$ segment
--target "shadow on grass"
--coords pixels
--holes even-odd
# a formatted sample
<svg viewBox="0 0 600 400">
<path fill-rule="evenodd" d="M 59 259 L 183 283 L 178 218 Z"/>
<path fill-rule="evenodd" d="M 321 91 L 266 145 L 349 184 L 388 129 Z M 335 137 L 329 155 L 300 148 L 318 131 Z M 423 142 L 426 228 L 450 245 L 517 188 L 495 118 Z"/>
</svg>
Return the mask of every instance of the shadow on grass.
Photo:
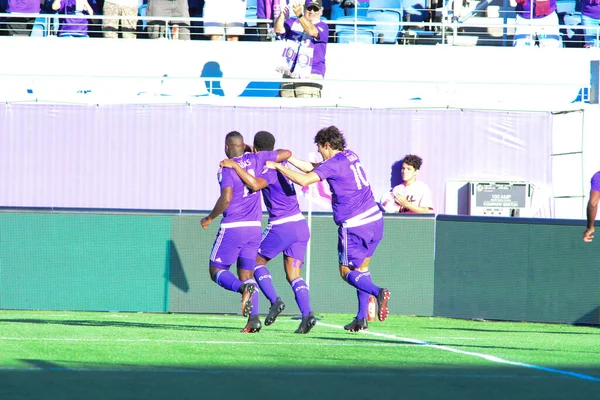
<svg viewBox="0 0 600 400">
<path fill-rule="evenodd" d="M 345 368 L 316 368 L 278 369 L 243 367 L 187 367 L 172 365 L 158 368 L 142 365 L 101 369 L 96 366 L 56 370 L 44 367 L 45 362 L 29 360 L 29 364 L 40 368 L 16 370 L 0 370 L 0 398 L 14 400 L 29 399 L 62 400 L 79 399 L 93 400 L 102 399 L 147 399 L 203 399 L 286 399 L 449 399 L 556 399 L 597 398 L 599 383 L 581 378 L 542 371 L 508 366 L 487 368 L 458 365 L 438 366 L 408 365 L 404 368 L 365 368 L 357 358 L 356 366 Z M 593 375 L 599 371 L 580 368 L 579 373 Z"/>
<path fill-rule="evenodd" d="M 169 330 L 190 330 L 194 331 L 217 330 L 229 330 L 238 331 L 244 327 L 245 323 L 241 321 L 240 328 L 234 327 L 202 325 L 190 325 L 168 324 L 159 324 L 132 322 L 112 321 L 82 320 L 35 319 L 0 319 L 0 323 L 12 323 L 35 324 L 48 324 L 74 326 L 107 327 L 136 328 L 158 329 Z"/>
</svg>

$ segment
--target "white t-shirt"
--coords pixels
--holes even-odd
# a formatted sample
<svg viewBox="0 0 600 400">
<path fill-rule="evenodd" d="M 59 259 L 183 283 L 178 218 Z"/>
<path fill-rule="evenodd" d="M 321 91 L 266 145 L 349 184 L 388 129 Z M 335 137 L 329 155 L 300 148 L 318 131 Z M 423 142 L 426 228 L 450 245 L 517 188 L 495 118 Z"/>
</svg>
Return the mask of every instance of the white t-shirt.
<svg viewBox="0 0 600 400">
<path fill-rule="evenodd" d="M 405 207 L 403 207 L 396 203 L 394 197 L 394 193 L 399 194 L 403 194 L 410 203 L 420 207 L 428 207 L 432 213 L 433 211 L 433 203 L 430 189 L 426 184 L 420 181 L 417 181 L 408 186 L 401 184 L 393 188 L 394 189 L 381 197 L 381 205 L 387 213 L 414 213 Z"/>
</svg>

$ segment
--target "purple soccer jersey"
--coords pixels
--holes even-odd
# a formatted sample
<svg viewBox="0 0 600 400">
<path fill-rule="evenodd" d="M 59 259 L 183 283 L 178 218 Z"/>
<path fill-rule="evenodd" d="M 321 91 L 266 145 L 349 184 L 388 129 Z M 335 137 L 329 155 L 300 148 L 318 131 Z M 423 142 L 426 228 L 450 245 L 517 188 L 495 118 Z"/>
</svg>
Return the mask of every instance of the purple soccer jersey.
<svg viewBox="0 0 600 400">
<path fill-rule="evenodd" d="M 591 180 L 591 190 L 600 192 L 600 170 L 593 175 L 593 176 Z"/>
<path fill-rule="evenodd" d="M 61 0 L 61 6 L 57 13 L 60 14 L 72 15 L 75 17 L 60 18 L 60 26 L 58 36 L 65 36 L 69 35 L 78 36 L 88 36 L 88 20 L 84 16 L 83 9 L 77 9 L 83 6 L 76 0 Z"/>
<path fill-rule="evenodd" d="M 306 34 L 297 18 L 291 18 L 284 21 L 285 32 L 284 36 L 287 40 L 297 42 L 300 46 L 304 46 L 312 50 L 312 57 L 310 61 L 312 68 L 310 73 L 325 76 L 326 68 L 325 60 L 326 56 L 327 45 L 329 34 L 329 27 L 325 22 L 321 21 L 314 24 L 319 32 L 319 36 L 316 38 Z"/>
<path fill-rule="evenodd" d="M 326 179 L 329 184 L 332 194 L 332 203 L 333 215 L 335 223 L 340 225 L 351 219 L 362 219 L 372 215 L 379 211 L 364 170 L 357 155 L 350 150 L 345 150 L 336 154 L 331 158 L 327 160 L 314 170 L 321 180 Z"/>
<path fill-rule="evenodd" d="M 586 16 L 596 19 L 600 19 L 600 1 L 598 0 L 582 0 L 581 5 L 581 13 Z"/>
<path fill-rule="evenodd" d="M 260 200 L 260 195 L 248 188 L 237 174 L 233 168 L 220 168 L 218 176 L 221 189 L 228 187 L 233 187 L 233 193 L 231 201 L 228 207 L 223 214 L 222 224 L 226 224 L 253 221 L 262 222 L 262 214 Z M 246 153 L 239 157 L 233 159 L 244 169 L 249 173 L 254 176 L 258 175 L 264 168 L 265 161 L 276 161 L 277 151 L 266 151 L 257 153 Z"/>
<path fill-rule="evenodd" d="M 321 179 L 326 179 L 332 191 L 332 205 L 334 221 L 339 225 L 338 234 L 338 251 L 340 264 L 352 267 L 360 267 L 366 258 L 371 257 L 383 236 L 383 221 L 382 214 L 374 199 L 371 189 L 363 168 L 357 155 L 350 150 L 346 150 L 337 153 L 314 170 Z"/>
<path fill-rule="evenodd" d="M 291 181 L 278 171 L 270 169 L 266 169 L 260 177 L 264 179 L 269 185 L 262 189 L 263 199 L 268 212 L 270 222 L 295 215 L 301 214 L 294 185 Z M 283 162 L 283 166 L 287 166 L 287 162 Z"/>
<path fill-rule="evenodd" d="M 289 257 L 304 262 L 307 245 L 310 235 L 307 223 L 300 210 L 294 185 L 288 178 L 276 170 L 266 169 L 261 176 L 269 185 L 262 189 L 263 199 L 269 215 L 269 223 L 263 234 L 259 252 L 265 259 L 272 259 L 282 252 Z"/>
<path fill-rule="evenodd" d="M 215 267 L 228 267 L 237 261 L 242 269 L 250 270 L 254 269 L 254 263 L 260 243 L 262 214 L 259 194 L 250 190 L 232 168 L 220 168 L 218 176 L 221 189 L 232 186 L 233 190 L 231 202 L 223 214 L 223 218 L 210 255 L 210 266 Z M 239 157 L 233 159 L 249 173 L 254 176 L 257 171 L 262 171 L 266 161 L 275 161 L 277 157 L 277 152 L 262 152 L 258 153 L 246 153 Z"/>
</svg>

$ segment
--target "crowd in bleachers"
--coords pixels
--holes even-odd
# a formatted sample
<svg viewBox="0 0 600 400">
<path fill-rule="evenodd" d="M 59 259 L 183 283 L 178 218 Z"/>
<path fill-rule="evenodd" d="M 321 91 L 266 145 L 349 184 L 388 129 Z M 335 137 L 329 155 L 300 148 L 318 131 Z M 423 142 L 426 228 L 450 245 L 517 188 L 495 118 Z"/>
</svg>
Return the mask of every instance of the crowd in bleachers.
<svg viewBox="0 0 600 400">
<path fill-rule="evenodd" d="M 356 41 L 377 44 L 428 44 L 451 43 L 456 30 L 460 36 L 476 34 L 476 44 L 509 46 L 515 44 L 557 47 L 599 47 L 598 32 L 600 25 L 600 0 L 511 0 L 511 7 L 505 8 L 502 0 L 323 0 L 323 18 L 330 27 L 329 42 L 343 43 Z M 0 0 L 0 35 L 93 37 L 198 40 L 237 40 L 260 41 L 274 40 L 273 24 L 281 5 L 294 0 Z M 471 22 L 484 19 L 491 24 L 491 28 L 473 27 Z M 545 29 L 520 29 L 518 24 L 525 25 L 545 25 Z M 499 15 L 492 15 L 489 10 L 501 8 Z M 512 28 L 505 25 L 516 24 Z M 505 26 L 493 28 L 499 24 Z"/>
</svg>

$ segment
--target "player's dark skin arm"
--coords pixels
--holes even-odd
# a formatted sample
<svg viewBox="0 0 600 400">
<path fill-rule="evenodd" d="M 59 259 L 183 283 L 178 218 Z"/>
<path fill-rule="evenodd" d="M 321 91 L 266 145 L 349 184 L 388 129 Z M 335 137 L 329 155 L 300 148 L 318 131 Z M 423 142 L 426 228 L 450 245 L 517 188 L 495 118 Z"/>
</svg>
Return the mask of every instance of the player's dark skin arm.
<svg viewBox="0 0 600 400">
<path fill-rule="evenodd" d="M 241 168 L 238 163 L 230 159 L 225 159 L 220 162 L 220 167 L 233 168 L 237 174 L 248 187 L 254 191 L 260 190 L 267 186 L 267 182 L 262 178 L 257 178 L 248 173 L 245 169 Z M 290 150 L 277 150 L 277 156 L 276 160 L 279 162 L 289 159 L 292 154 Z"/>
<path fill-rule="evenodd" d="M 593 240 L 595 231 L 594 224 L 597 213 L 598 207 L 600 200 L 600 192 L 592 190 L 590 192 L 590 197 L 587 206 L 587 224 L 586 229 L 583 235 L 583 240 L 586 242 L 590 242 Z"/>
<path fill-rule="evenodd" d="M 207 217 L 202 218 L 201 222 L 201 226 L 205 229 L 209 228 L 208 227 L 216 217 L 220 215 L 226 210 L 230 203 L 232 198 L 233 191 L 233 187 L 226 187 L 221 190 L 221 194 L 214 207 Z"/>
<path fill-rule="evenodd" d="M 292 153 L 290 150 L 282 149 L 278 149 L 277 152 L 277 157 L 276 162 L 281 162 L 287 160 L 292 157 Z"/>
<path fill-rule="evenodd" d="M 236 162 L 230 159 L 225 159 L 220 162 L 220 166 L 224 168 L 233 168 L 237 174 L 248 187 L 255 191 L 261 190 L 267 186 L 266 180 L 262 178 L 257 178 L 251 175 Z"/>
</svg>

